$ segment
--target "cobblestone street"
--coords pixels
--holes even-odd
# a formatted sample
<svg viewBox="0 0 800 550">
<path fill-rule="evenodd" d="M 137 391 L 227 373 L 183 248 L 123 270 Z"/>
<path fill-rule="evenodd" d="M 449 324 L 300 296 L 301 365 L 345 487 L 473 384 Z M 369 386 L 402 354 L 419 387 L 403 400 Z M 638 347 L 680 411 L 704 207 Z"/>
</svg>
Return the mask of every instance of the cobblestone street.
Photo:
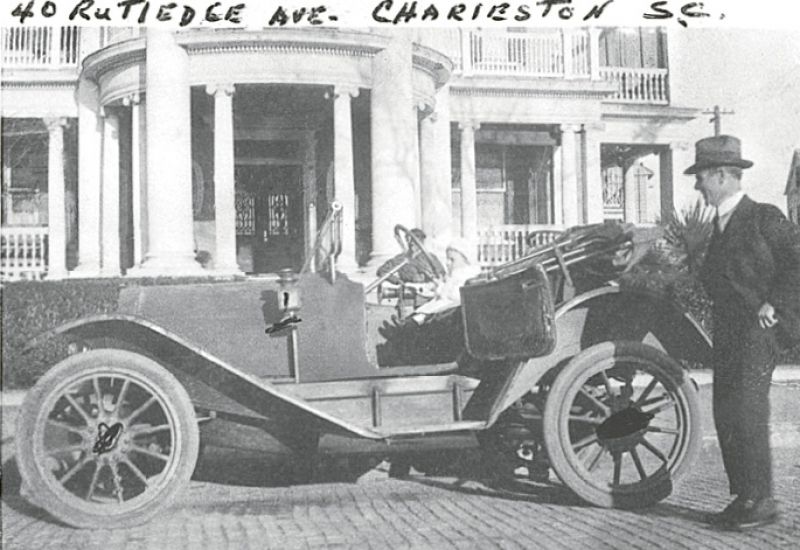
<svg viewBox="0 0 800 550">
<path fill-rule="evenodd" d="M 364 476 L 356 484 L 326 483 L 286 487 L 261 487 L 194 480 L 179 502 L 161 518 L 144 526 L 123 530 L 81 531 L 55 524 L 18 495 L 18 480 L 11 469 L 4 474 L 3 525 L 5 549 L 73 548 L 134 549 L 221 548 L 469 548 L 622 549 L 626 548 L 729 549 L 799 548 L 800 540 L 800 446 L 796 437 L 797 423 L 786 416 L 795 415 L 797 388 L 787 386 L 773 392 L 773 417 L 778 425 L 791 430 L 790 437 L 773 437 L 776 495 L 784 512 L 779 523 L 759 530 L 735 533 L 712 530 L 701 521 L 703 512 L 718 510 L 727 503 L 727 485 L 714 435 L 706 430 L 703 451 L 692 473 L 669 499 L 650 509 L 639 511 L 606 510 L 584 506 L 551 475 L 552 485 L 525 485 L 526 491 L 506 492 L 472 481 L 414 475 L 408 480 L 389 479 L 384 465 Z M 227 463 L 228 470 L 238 466 Z"/>
</svg>

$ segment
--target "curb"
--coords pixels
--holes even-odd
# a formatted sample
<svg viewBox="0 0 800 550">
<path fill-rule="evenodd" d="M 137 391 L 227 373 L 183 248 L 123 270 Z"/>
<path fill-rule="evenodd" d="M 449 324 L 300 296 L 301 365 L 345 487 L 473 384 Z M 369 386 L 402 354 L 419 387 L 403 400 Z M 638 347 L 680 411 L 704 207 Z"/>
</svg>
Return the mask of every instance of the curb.
<svg viewBox="0 0 800 550">
<path fill-rule="evenodd" d="M 796 381 L 800 382 L 800 365 L 783 365 L 776 367 L 771 382 L 792 382 Z M 8 390 L 0 392 L 0 407 L 5 408 L 7 407 L 12 408 L 21 406 L 27 392 L 27 390 Z M 713 377 L 711 369 L 698 370 L 690 371 L 690 375 L 698 385 L 711 385 Z"/>
</svg>

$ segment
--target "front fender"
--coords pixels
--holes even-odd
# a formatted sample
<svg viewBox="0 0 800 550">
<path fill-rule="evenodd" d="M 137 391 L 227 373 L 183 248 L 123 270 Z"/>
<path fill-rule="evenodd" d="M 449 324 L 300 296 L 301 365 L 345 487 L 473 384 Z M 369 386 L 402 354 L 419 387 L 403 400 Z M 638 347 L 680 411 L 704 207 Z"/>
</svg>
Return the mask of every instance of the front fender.
<svg viewBox="0 0 800 550">
<path fill-rule="evenodd" d="M 675 359 L 697 364 L 708 364 L 711 358 L 712 346 L 709 336 L 692 316 L 684 311 L 664 294 L 640 289 L 632 289 L 609 285 L 582 294 L 560 305 L 556 311 L 557 344 L 555 350 L 549 355 L 532 359 L 518 367 L 492 409 L 489 421 L 493 423 L 504 410 L 536 386 L 542 377 L 555 368 L 561 367 L 580 351 L 600 342 L 619 340 L 641 341 L 660 349 Z"/>
<path fill-rule="evenodd" d="M 299 426 L 315 425 L 322 431 L 342 432 L 374 439 L 383 437 L 373 431 L 354 425 L 316 409 L 300 398 L 288 395 L 269 382 L 238 369 L 206 351 L 202 347 L 179 336 L 148 320 L 125 314 L 108 314 L 90 317 L 67 323 L 38 336 L 29 342 L 25 349 L 29 350 L 57 335 L 62 335 L 71 341 L 88 341 L 108 339 L 104 347 L 120 347 L 146 355 L 157 361 L 181 381 L 196 406 L 241 415 L 260 418 L 274 424 L 276 428 L 290 430 Z"/>
</svg>

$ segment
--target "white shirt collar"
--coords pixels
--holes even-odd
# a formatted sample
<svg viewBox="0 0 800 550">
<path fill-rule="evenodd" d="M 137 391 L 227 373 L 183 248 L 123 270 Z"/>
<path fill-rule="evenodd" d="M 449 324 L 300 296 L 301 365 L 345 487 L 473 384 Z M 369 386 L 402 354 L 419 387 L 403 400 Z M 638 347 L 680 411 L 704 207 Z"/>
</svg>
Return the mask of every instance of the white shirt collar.
<svg viewBox="0 0 800 550">
<path fill-rule="evenodd" d="M 743 191 L 739 191 L 731 196 L 723 200 L 717 208 L 717 216 L 721 218 L 733 211 L 745 195 Z"/>
</svg>

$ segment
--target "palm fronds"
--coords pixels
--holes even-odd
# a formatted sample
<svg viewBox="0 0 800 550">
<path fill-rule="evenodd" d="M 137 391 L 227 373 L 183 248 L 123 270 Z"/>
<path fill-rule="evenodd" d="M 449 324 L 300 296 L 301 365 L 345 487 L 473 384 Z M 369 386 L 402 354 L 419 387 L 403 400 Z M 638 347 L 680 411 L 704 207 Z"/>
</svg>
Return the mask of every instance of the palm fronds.
<svg viewBox="0 0 800 550">
<path fill-rule="evenodd" d="M 691 273 L 696 274 L 702 264 L 707 247 L 713 232 L 713 213 L 711 209 L 703 205 L 702 201 L 698 200 L 692 207 L 685 209 L 680 212 L 674 211 L 671 219 L 666 223 L 664 238 L 671 256 Z"/>
</svg>

